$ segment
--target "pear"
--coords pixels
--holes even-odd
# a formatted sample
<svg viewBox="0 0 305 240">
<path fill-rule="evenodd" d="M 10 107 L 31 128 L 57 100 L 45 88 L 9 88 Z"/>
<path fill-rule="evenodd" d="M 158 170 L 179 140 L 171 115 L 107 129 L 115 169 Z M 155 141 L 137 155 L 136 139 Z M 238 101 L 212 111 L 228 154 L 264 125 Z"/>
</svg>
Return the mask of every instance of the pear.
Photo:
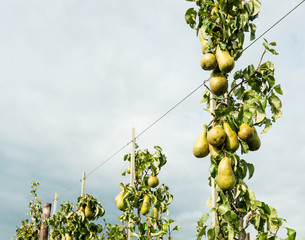
<svg viewBox="0 0 305 240">
<path fill-rule="evenodd" d="M 217 95 L 215 96 L 220 96 L 227 92 L 228 88 L 228 81 L 226 77 L 218 70 L 214 69 L 211 73 L 209 81 L 210 85 L 210 88 L 213 94 Z"/>
<path fill-rule="evenodd" d="M 226 134 L 222 127 L 219 125 L 218 125 L 214 127 L 207 133 L 207 139 L 208 143 L 212 145 L 217 147 L 222 145 L 225 141 L 226 137 Z"/>
<path fill-rule="evenodd" d="M 251 151 L 255 151 L 259 149 L 261 145 L 261 142 L 256 130 L 253 126 L 252 128 L 254 131 L 254 135 L 252 139 L 248 142 L 249 150 Z"/>
<path fill-rule="evenodd" d="M 145 195 L 144 198 L 143 203 L 140 210 L 142 215 L 147 215 L 145 214 L 149 213 L 151 205 L 150 200 L 148 195 Z"/>
<path fill-rule="evenodd" d="M 210 155 L 215 158 L 216 157 L 219 155 L 221 150 L 214 146 L 210 144 L 209 143 L 209 147 Z"/>
<path fill-rule="evenodd" d="M 153 187 L 153 188 L 158 186 L 159 185 L 159 181 L 157 177 L 155 176 L 150 176 L 148 179 L 148 186 Z"/>
<path fill-rule="evenodd" d="M 220 71 L 224 73 L 228 73 L 232 71 L 234 67 L 235 63 L 233 58 L 232 58 L 228 52 L 229 51 L 224 51 L 220 49 L 219 44 L 216 49 L 216 57 Z"/>
<path fill-rule="evenodd" d="M 202 69 L 207 70 L 212 70 L 216 68 L 217 67 L 217 63 L 215 55 L 211 53 L 207 53 L 203 55 L 200 62 Z"/>
<path fill-rule="evenodd" d="M 239 147 L 239 143 L 238 139 L 237 134 L 236 132 L 232 130 L 228 123 L 225 122 L 224 125 L 224 130 L 227 136 L 226 138 L 225 145 L 227 150 L 233 152 L 235 152 Z"/>
<path fill-rule="evenodd" d="M 155 219 L 156 221 L 158 218 L 158 211 L 157 207 L 153 207 L 153 208 L 151 212 L 151 218 Z"/>
<path fill-rule="evenodd" d="M 232 190 L 235 186 L 236 185 L 236 181 L 231 165 L 230 161 L 228 157 L 224 157 L 220 162 L 218 166 L 218 184 L 220 188 L 224 191 Z"/>
<path fill-rule="evenodd" d="M 207 125 L 204 125 L 204 128 L 195 142 L 193 146 L 193 153 L 195 157 L 200 158 L 206 157 L 209 153 L 209 145 L 207 141 Z"/>
<path fill-rule="evenodd" d="M 240 127 L 239 126 L 238 136 L 240 139 L 248 143 L 249 142 L 251 141 L 254 135 L 254 131 L 252 127 L 251 127 L 246 123 L 242 123 Z"/>
<path fill-rule="evenodd" d="M 199 30 L 199 38 L 201 46 L 202 53 L 205 54 L 205 52 L 208 47 L 206 37 L 205 29 L 202 26 Z"/>
<path fill-rule="evenodd" d="M 118 209 L 122 211 L 124 210 L 125 206 L 123 199 L 124 195 L 124 191 L 122 190 L 115 198 L 115 202 Z"/>
<path fill-rule="evenodd" d="M 85 208 L 84 213 L 85 213 L 85 217 L 89 219 L 90 220 L 92 220 L 94 218 L 93 213 L 94 215 L 92 208 L 91 207 L 87 205 Z"/>
</svg>

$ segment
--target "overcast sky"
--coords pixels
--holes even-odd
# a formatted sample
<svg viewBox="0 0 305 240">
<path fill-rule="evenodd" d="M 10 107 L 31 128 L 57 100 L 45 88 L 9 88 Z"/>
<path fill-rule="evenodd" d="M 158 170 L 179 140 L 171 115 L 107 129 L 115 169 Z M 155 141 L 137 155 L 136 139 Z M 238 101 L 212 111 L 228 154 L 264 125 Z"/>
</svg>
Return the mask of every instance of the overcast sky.
<svg viewBox="0 0 305 240">
<path fill-rule="evenodd" d="M 83 171 L 90 172 L 130 140 L 132 126 L 138 134 L 209 77 L 209 73 L 201 70 L 199 62 L 202 55 L 198 38 L 185 22 L 184 15 L 187 8 L 196 6 L 192 2 L 172 0 L 148 1 L 123 0 L 119 1 L 35 0 L 0 0 L 0 156 L 1 204 L 0 227 L 1 239 L 10 239 L 28 210 L 30 183 L 33 179 L 41 184 L 37 191 L 42 202 L 52 202 L 56 191 L 60 194 L 80 179 Z M 255 165 L 255 174 L 248 184 L 255 192 L 258 199 L 269 204 L 277 209 L 280 217 L 288 219 L 286 226 L 297 229 L 297 239 L 305 239 L 305 192 L 305 127 L 304 122 L 305 29 L 304 4 L 263 37 L 271 41 L 277 41 L 278 56 L 266 55 L 264 60 L 274 61 L 276 81 L 282 85 L 283 116 L 267 134 L 261 135 L 262 146 L 260 150 L 242 157 Z M 210 118 L 199 103 L 205 88 L 201 88 L 137 140 L 140 148 L 152 150 L 154 145 L 162 147 L 169 161 L 160 174 L 160 181 L 169 186 L 174 198 L 170 208 L 170 215 L 183 229 L 172 236 L 177 240 L 195 240 L 197 218 L 209 210 L 205 203 L 210 194 L 207 180 L 208 176 L 209 158 L 197 159 L 192 155 L 192 146 L 199 134 L 204 123 L 208 123 Z M 129 146 L 89 176 L 86 183 L 86 192 L 97 197 L 106 210 L 106 219 L 113 222 L 121 214 L 115 207 L 114 198 L 120 190 L 119 182 L 128 182 L 128 178 L 120 177 L 127 165 L 122 156 L 130 151 Z M 263 0 L 260 17 L 256 21 L 258 36 L 301 1 Z M 236 64 L 235 71 L 251 64 L 257 65 L 263 50 L 261 39 L 246 51 Z M 80 193 L 81 183 L 58 197 L 61 203 L 68 200 L 75 202 Z"/>
</svg>

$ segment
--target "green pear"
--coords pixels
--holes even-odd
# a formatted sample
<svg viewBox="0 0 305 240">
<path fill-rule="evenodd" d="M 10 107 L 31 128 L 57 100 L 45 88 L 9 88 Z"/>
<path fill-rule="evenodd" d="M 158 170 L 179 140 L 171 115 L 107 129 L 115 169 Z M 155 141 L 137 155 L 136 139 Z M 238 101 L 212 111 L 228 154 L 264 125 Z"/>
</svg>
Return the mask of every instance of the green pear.
<svg viewBox="0 0 305 240">
<path fill-rule="evenodd" d="M 157 207 L 153 207 L 152 211 L 151 212 L 151 217 L 156 220 L 158 219 L 158 211 Z"/>
<path fill-rule="evenodd" d="M 222 127 L 219 125 L 217 125 L 211 129 L 210 130 L 207 134 L 207 139 L 208 143 L 212 145 L 217 147 L 222 145 L 225 141 L 226 137 L 226 134 Z"/>
<path fill-rule="evenodd" d="M 148 179 L 148 186 L 153 187 L 153 188 L 158 186 L 159 184 L 159 179 L 155 176 L 150 176 Z"/>
<path fill-rule="evenodd" d="M 210 144 L 209 145 L 210 156 L 214 157 L 214 158 L 218 156 L 219 155 L 221 150 L 214 146 Z"/>
<path fill-rule="evenodd" d="M 123 200 L 124 195 L 124 191 L 122 190 L 115 198 L 115 202 L 118 209 L 122 211 L 124 210 L 125 206 L 125 204 Z"/>
<path fill-rule="evenodd" d="M 232 190 L 235 186 L 236 185 L 236 181 L 232 168 L 230 161 L 228 157 L 224 157 L 220 162 L 218 166 L 218 184 L 220 188 L 224 191 Z"/>
<path fill-rule="evenodd" d="M 228 52 L 229 51 L 222 51 L 218 44 L 216 51 L 216 57 L 219 69 L 220 69 L 220 71 L 224 73 L 228 73 L 232 71 L 234 67 L 235 63 L 233 58 L 232 58 Z"/>
<path fill-rule="evenodd" d="M 233 152 L 235 152 L 239 147 L 239 143 L 238 139 L 237 134 L 236 132 L 232 130 L 228 123 L 225 122 L 224 125 L 224 130 L 227 136 L 226 138 L 225 145 L 227 150 Z"/>
<path fill-rule="evenodd" d="M 251 127 L 246 123 L 242 123 L 240 127 L 239 126 L 238 136 L 240 139 L 248 143 L 249 142 L 251 141 L 254 135 L 254 131 L 252 127 Z"/>
<path fill-rule="evenodd" d="M 215 94 L 216 96 L 220 96 L 227 92 L 228 88 L 228 81 L 226 77 L 217 69 L 216 71 L 216 69 L 211 72 L 211 73 L 209 81 L 210 85 L 210 89 L 214 95 Z"/>
<path fill-rule="evenodd" d="M 211 53 L 207 53 L 203 55 L 200 62 L 202 69 L 207 70 L 212 70 L 216 68 L 217 67 L 217 63 L 215 55 Z"/>
<path fill-rule="evenodd" d="M 143 203 L 140 210 L 142 215 L 147 215 L 145 214 L 149 213 L 151 205 L 150 200 L 148 195 L 145 195 L 144 198 Z"/>
<path fill-rule="evenodd" d="M 204 125 L 204 128 L 195 142 L 193 146 L 193 153 L 195 157 L 200 158 L 206 157 L 209 153 L 209 145 L 207 141 L 207 125 Z"/>
<path fill-rule="evenodd" d="M 206 37 L 205 28 L 201 27 L 199 30 L 199 38 L 201 46 L 202 53 L 205 54 L 206 49 L 208 48 L 207 41 Z"/>
<path fill-rule="evenodd" d="M 94 218 L 93 215 L 94 214 L 92 208 L 91 207 L 87 205 L 85 208 L 84 213 L 85 213 L 85 217 L 89 219 L 90 220 L 92 220 Z"/>
<path fill-rule="evenodd" d="M 259 149 L 261 145 L 261 142 L 256 130 L 253 126 L 252 128 L 254 131 L 254 135 L 252 139 L 248 142 L 249 150 L 251 151 L 255 151 Z"/>
</svg>

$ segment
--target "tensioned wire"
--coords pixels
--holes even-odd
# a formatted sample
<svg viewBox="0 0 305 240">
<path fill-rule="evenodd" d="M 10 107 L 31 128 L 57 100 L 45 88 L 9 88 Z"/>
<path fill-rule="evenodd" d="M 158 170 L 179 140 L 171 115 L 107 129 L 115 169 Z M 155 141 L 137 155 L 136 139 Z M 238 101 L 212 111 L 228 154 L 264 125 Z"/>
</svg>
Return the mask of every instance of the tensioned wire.
<svg viewBox="0 0 305 240">
<path fill-rule="evenodd" d="M 156 124 L 167 115 L 182 103 L 188 98 L 205 84 L 209 79 L 207 79 L 181 100 L 161 116 L 142 131 L 133 139 L 119 149 L 106 159 L 100 164 L 86 175 L 86 178 L 93 173 L 102 166 L 109 161 L 123 150 L 142 135 Z M 276 22 L 258 37 L 246 47 L 244 48 L 242 52 L 246 51 L 251 46 L 278 24 L 285 18 L 301 5 L 301 4 L 305 2 L 305 0 L 303 0 L 293 8 L 286 14 Z M 76 186 L 80 182 L 83 180 L 81 178 L 80 180 L 76 182 L 65 190 L 58 195 L 62 196 Z"/>
</svg>

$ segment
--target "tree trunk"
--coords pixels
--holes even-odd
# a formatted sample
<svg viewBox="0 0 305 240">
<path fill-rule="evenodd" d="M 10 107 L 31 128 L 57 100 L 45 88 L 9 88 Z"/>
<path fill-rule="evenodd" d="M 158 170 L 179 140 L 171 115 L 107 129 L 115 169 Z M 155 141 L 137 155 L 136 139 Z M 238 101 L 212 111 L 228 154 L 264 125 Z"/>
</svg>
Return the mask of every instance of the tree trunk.
<svg viewBox="0 0 305 240">
<path fill-rule="evenodd" d="M 42 218 L 41 222 L 40 235 L 39 240 L 48 240 L 48 226 L 43 224 L 44 220 L 48 218 L 49 218 L 51 210 L 51 203 L 44 203 L 43 208 Z"/>
</svg>

